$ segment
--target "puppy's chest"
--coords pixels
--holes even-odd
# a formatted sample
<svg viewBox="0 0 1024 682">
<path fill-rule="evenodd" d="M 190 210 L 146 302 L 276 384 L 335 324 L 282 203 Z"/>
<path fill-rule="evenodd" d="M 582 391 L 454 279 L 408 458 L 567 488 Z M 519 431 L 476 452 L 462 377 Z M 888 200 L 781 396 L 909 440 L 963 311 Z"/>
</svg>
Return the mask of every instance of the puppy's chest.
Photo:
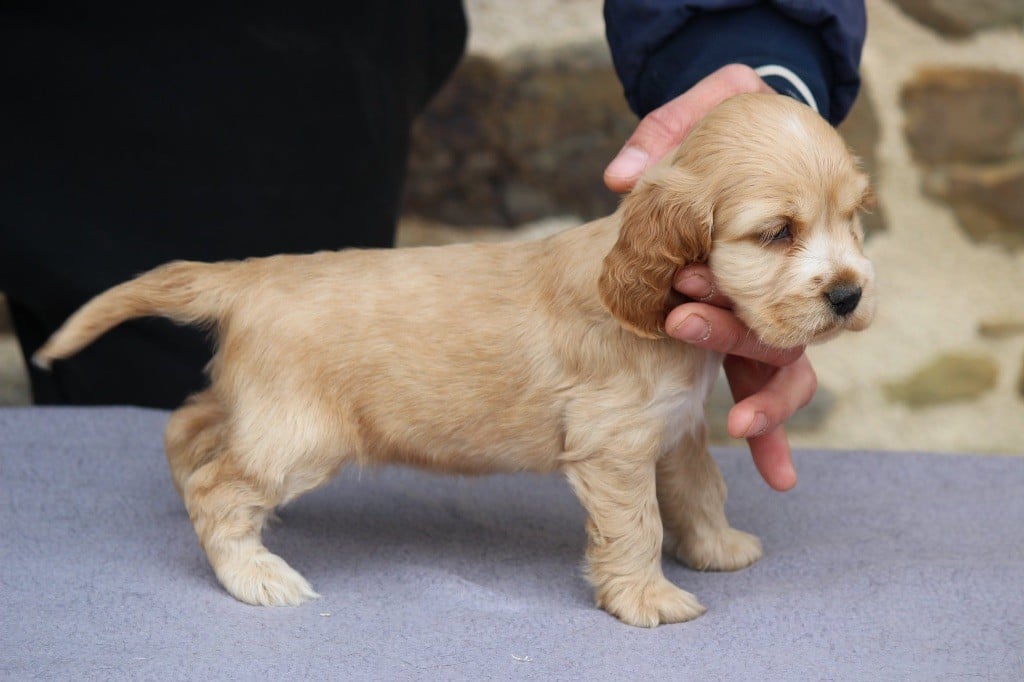
<svg viewBox="0 0 1024 682">
<path fill-rule="evenodd" d="M 692 433 L 703 424 L 705 417 L 705 403 L 713 387 L 721 366 L 722 356 L 716 353 L 706 352 L 686 375 L 668 371 L 656 389 L 655 396 L 650 405 L 651 415 L 663 423 L 662 444 L 665 449 L 671 449 L 686 435 Z"/>
</svg>

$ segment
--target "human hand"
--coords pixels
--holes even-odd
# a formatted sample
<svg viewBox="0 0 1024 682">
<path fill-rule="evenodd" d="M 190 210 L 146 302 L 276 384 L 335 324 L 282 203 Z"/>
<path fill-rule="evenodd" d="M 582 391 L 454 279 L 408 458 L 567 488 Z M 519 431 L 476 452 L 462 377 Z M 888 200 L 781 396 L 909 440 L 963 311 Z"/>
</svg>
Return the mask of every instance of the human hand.
<svg viewBox="0 0 1024 682">
<path fill-rule="evenodd" d="M 646 168 L 652 166 L 666 154 L 678 146 L 699 121 L 717 105 L 728 98 L 741 93 L 774 92 L 750 67 L 740 64 L 731 64 L 720 68 L 700 81 L 689 90 L 646 115 L 615 158 L 607 167 L 604 173 L 604 182 L 610 190 L 620 193 L 629 191 Z"/>
<path fill-rule="evenodd" d="M 736 403 L 729 413 L 727 427 L 730 437 L 746 439 L 757 468 L 768 485 L 779 491 L 786 491 L 795 486 L 797 478 L 786 433 L 782 425 L 796 410 L 810 402 L 817 387 L 817 379 L 803 348 L 777 349 L 764 346 L 731 311 L 731 303 L 728 298 L 716 292 L 709 267 L 702 265 L 687 265 L 678 272 L 675 279 L 675 288 L 696 301 L 678 306 L 666 317 L 665 328 L 668 335 L 701 348 L 725 354 L 724 369 Z"/>
</svg>

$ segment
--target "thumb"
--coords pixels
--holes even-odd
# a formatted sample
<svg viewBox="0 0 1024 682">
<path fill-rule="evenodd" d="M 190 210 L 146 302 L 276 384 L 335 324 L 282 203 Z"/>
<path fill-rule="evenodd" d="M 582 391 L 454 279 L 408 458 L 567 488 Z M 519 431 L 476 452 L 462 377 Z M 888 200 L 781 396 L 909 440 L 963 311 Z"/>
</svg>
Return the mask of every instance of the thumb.
<svg viewBox="0 0 1024 682">
<path fill-rule="evenodd" d="M 616 192 L 630 191 L 643 172 L 680 144 L 701 119 L 722 101 L 734 95 L 747 92 L 773 92 L 750 67 L 739 64 L 731 64 L 722 67 L 700 81 L 689 90 L 649 113 L 640 122 L 636 130 L 605 170 L 604 181 L 608 188 Z"/>
</svg>

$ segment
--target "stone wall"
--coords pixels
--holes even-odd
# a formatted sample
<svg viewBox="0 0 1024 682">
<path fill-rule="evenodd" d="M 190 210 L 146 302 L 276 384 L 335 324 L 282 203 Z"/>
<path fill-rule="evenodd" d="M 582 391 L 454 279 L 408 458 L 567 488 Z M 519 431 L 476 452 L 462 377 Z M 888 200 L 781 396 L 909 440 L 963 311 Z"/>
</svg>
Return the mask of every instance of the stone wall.
<svg viewBox="0 0 1024 682">
<path fill-rule="evenodd" d="M 1019 254 L 1024 246 L 1024 99 L 1022 93 L 1024 1 L 962 3 L 954 0 L 869 1 L 869 33 L 861 98 L 840 130 L 875 180 L 881 205 L 865 218 L 869 254 L 879 263 L 883 302 L 878 324 L 867 334 L 811 350 L 821 381 L 818 396 L 791 424 L 797 442 L 818 445 L 1017 451 L 1024 448 L 1024 267 Z M 600 183 L 601 171 L 637 123 L 623 103 L 600 31 L 591 26 L 573 37 L 539 46 L 506 38 L 498 50 L 483 38 L 417 127 L 407 195 L 406 243 L 457 240 L 457 226 L 473 226 L 473 239 L 487 234 L 487 224 L 499 235 L 541 218 L 568 216 L 563 226 L 609 213 L 617 202 Z M 714 432 L 724 439 L 724 415 L 732 401 L 721 384 L 712 398 Z M 492 17 L 501 7 L 482 1 L 468 5 L 487 16 L 490 30 L 503 24 Z M 958 274 L 972 281 L 961 291 L 950 283 Z M 956 333 L 941 332 L 945 315 Z M 926 256 L 936 248 L 944 254 L 939 259 Z M 999 42 L 1013 46 L 1001 55 Z M 972 290 L 986 300 L 971 300 Z"/>
<path fill-rule="evenodd" d="M 965 67 L 930 67 L 921 69 L 904 87 L 901 98 L 906 117 L 905 128 L 912 155 L 924 170 L 924 190 L 929 196 L 945 201 L 951 206 L 967 236 L 977 242 L 988 242 L 1011 248 L 1024 248 L 1024 91 L 1024 78 L 1000 70 Z"/>
<path fill-rule="evenodd" d="M 613 212 L 619 197 L 604 188 L 600 175 L 593 173 L 612 157 L 635 126 L 635 118 L 626 106 L 605 46 L 598 43 L 541 51 L 525 51 L 502 59 L 470 54 L 415 127 L 406 192 L 406 211 L 454 225 L 490 225 L 510 227 L 552 216 L 568 214 L 588 219 Z"/>
<path fill-rule="evenodd" d="M 899 99 L 908 154 L 919 173 L 922 195 L 947 208 L 968 246 L 962 248 L 1003 254 L 1019 275 L 1024 261 L 1020 257 L 1024 244 L 1024 59 L 1019 48 L 1024 27 L 1024 3 L 1019 0 L 989 0 L 972 4 L 947 0 L 893 0 L 898 9 L 942 38 L 951 51 L 939 58 L 920 62 L 900 85 Z M 1019 294 L 1020 282 L 963 270 L 938 273 L 948 279 L 975 276 L 989 283 L 986 294 L 997 303 L 991 312 L 978 314 L 973 324 L 974 342 L 925 357 L 910 373 L 882 385 L 885 396 L 915 409 L 926 409 L 946 403 L 958 405 L 969 415 L 972 401 L 982 402 L 1001 389 L 1010 402 L 1007 444 L 1024 441 L 1024 372 L 1024 301 Z M 949 54 L 972 52 L 989 52 L 993 58 L 955 62 Z M 1015 46 L 1003 53 L 988 48 L 997 41 Z"/>
</svg>

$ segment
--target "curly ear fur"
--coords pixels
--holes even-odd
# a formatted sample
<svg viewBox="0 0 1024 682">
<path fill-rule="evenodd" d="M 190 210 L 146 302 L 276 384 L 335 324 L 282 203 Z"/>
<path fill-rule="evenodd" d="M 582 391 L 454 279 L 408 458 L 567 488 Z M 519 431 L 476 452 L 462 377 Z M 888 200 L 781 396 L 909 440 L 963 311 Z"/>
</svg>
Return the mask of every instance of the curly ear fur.
<svg viewBox="0 0 1024 682">
<path fill-rule="evenodd" d="M 696 178 L 676 168 L 666 167 L 648 176 L 626 197 L 621 208 L 621 226 L 618 240 L 604 260 L 602 273 L 599 280 L 599 291 L 602 302 L 624 327 L 644 338 L 658 338 L 664 335 L 663 327 L 676 270 L 684 264 L 707 261 L 711 247 L 712 210 Z"/>
</svg>

